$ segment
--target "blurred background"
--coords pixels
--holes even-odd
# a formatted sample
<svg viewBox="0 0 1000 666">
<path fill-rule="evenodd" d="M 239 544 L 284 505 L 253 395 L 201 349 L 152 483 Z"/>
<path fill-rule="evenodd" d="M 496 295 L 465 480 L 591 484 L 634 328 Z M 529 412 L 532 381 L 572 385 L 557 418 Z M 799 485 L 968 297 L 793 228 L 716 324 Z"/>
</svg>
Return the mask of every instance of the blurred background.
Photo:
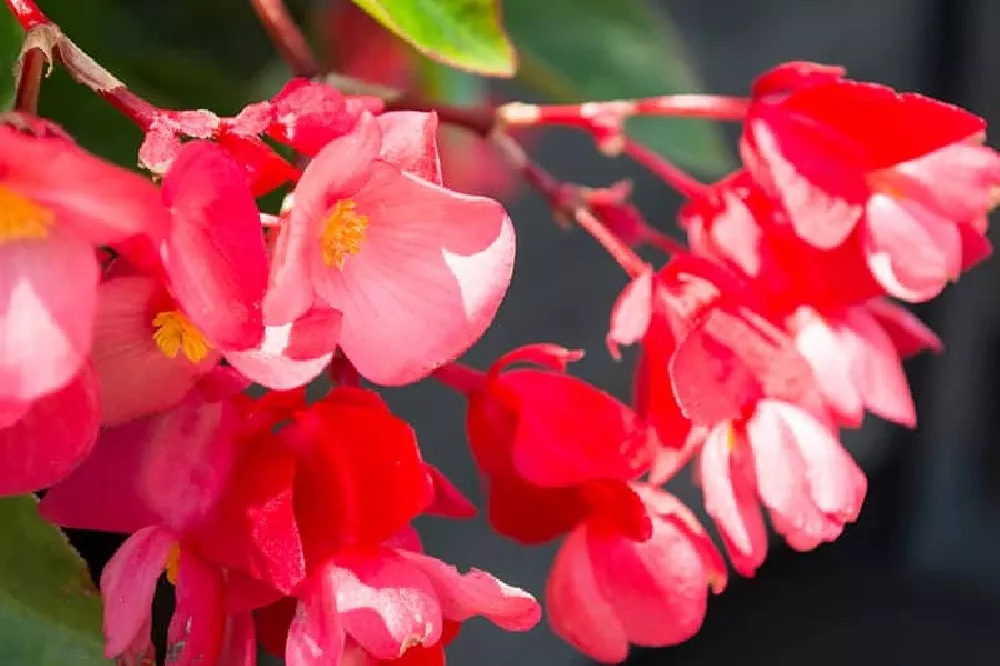
<svg viewBox="0 0 1000 666">
<path fill-rule="evenodd" d="M 995 443 L 1000 399 L 1000 265 L 995 258 L 974 270 L 932 304 L 915 309 L 945 340 L 945 353 L 916 359 L 908 365 L 920 418 L 919 428 L 912 433 L 872 420 L 844 438 L 872 480 L 862 519 L 837 543 L 803 556 L 775 547 L 755 580 L 735 580 L 723 595 L 711 600 L 706 624 L 697 638 L 675 649 L 633 652 L 631 664 L 937 664 L 947 659 L 967 665 L 997 663 L 1000 643 L 1000 452 Z M 346 0 L 290 1 L 327 65 L 456 103 L 509 98 L 577 100 L 699 90 L 743 95 L 755 75 L 784 60 L 812 60 L 846 65 L 853 78 L 874 80 L 961 104 L 995 122 L 1000 120 L 1000 49 L 993 47 L 1000 3 L 990 0 L 758 0 L 725 3 L 694 0 L 505 0 L 505 14 L 524 66 L 518 81 L 491 84 L 443 69 L 415 56 L 393 38 L 342 12 Z M 208 108 L 225 115 L 275 92 L 289 76 L 245 0 L 142 2 L 131 0 L 40 0 L 39 4 L 75 41 L 139 93 L 168 108 Z M 519 232 L 519 256 L 512 287 L 493 327 L 466 360 L 482 367 L 497 355 L 525 342 L 550 341 L 589 351 L 575 372 L 624 399 L 629 399 L 632 356 L 615 364 L 603 347 L 609 309 L 626 276 L 584 233 L 558 229 L 541 201 L 491 168 L 491 155 L 462 135 L 445 136 L 446 175 L 456 188 L 491 192 L 507 201 Z M 654 226 L 671 231 L 678 199 L 662 184 L 625 161 L 602 159 L 585 136 L 553 130 L 526 138 L 539 161 L 563 179 L 600 187 L 630 177 L 637 203 Z M 527 549 L 493 536 L 481 520 L 463 523 L 428 520 L 419 524 L 428 551 L 461 567 L 478 566 L 541 596 L 555 546 Z M 426 455 L 478 502 L 481 496 L 464 437 L 463 402 L 430 382 L 385 393 L 396 412 L 414 424 Z M 61 122 L 86 147 L 127 166 L 134 166 L 141 133 L 57 69 L 43 87 L 40 112 Z M 524 635 L 508 635 L 474 620 L 449 649 L 449 662 L 458 666 L 586 664 L 544 626 Z M 719 133 L 697 122 L 660 120 L 634 129 L 645 139 L 707 180 L 733 166 L 735 126 Z M 97 576 L 117 542 L 90 535 L 73 536 Z M 4 13 L 0 29 L 0 58 L 12 63 L 20 34 Z M 700 511 L 697 493 L 683 473 L 673 489 Z"/>
</svg>

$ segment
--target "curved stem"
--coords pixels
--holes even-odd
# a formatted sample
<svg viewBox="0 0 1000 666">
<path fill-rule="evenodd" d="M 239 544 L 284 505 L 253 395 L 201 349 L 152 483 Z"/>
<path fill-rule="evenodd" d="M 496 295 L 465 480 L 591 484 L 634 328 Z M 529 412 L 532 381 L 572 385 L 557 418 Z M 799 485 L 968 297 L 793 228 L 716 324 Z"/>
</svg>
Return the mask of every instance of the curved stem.
<svg viewBox="0 0 1000 666">
<path fill-rule="evenodd" d="M 282 0 L 250 0 L 251 5 L 282 57 L 288 64 L 297 77 L 312 78 L 320 74 L 320 68 L 303 34 L 290 15 Z"/>
<path fill-rule="evenodd" d="M 432 372 L 432 377 L 457 392 L 467 395 L 481 388 L 486 380 L 486 375 L 481 371 L 456 361 L 441 366 Z"/>
<path fill-rule="evenodd" d="M 659 154 L 643 145 L 627 138 L 623 142 L 624 152 L 637 162 L 662 179 L 688 200 L 706 195 L 708 186 L 694 178 Z"/>
<path fill-rule="evenodd" d="M 47 65 L 47 58 L 41 50 L 36 48 L 30 48 L 23 53 L 19 65 L 13 109 L 33 114 L 37 113 L 39 93 L 40 93 L 42 76 L 44 69 Z"/>
</svg>

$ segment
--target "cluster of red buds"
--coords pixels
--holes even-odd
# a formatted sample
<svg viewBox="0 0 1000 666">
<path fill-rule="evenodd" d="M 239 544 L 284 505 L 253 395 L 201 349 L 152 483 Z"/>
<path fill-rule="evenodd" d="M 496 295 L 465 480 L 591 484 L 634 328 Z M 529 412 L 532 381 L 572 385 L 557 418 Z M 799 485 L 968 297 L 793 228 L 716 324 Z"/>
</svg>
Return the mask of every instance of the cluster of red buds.
<svg viewBox="0 0 1000 666">
<path fill-rule="evenodd" d="M 0 137 L 0 494 L 45 491 L 40 513 L 56 525 L 130 535 L 100 575 L 107 655 L 130 665 L 152 658 L 150 603 L 162 574 L 176 587 L 176 605 L 166 638 L 167 664 L 254 665 L 257 641 L 292 666 L 351 664 L 438 664 L 463 621 L 479 615 L 510 631 L 529 630 L 542 613 L 532 595 L 476 569 L 464 574 L 426 553 L 411 523 L 420 515 L 471 518 L 476 508 L 421 454 L 414 429 L 392 414 L 376 390 L 434 378 L 466 396 L 468 440 L 486 490 L 488 521 L 497 532 L 526 545 L 564 537 L 545 590 L 546 615 L 556 634 L 603 663 L 625 660 L 630 644 L 665 647 L 687 640 L 702 626 L 709 594 L 727 586 L 727 561 L 690 509 L 661 487 L 692 461 L 730 564 L 739 575 L 752 576 L 768 550 L 764 516 L 793 549 L 808 550 L 836 538 L 861 510 L 867 478 L 839 442 L 839 429 L 859 426 L 865 411 L 913 427 L 916 414 L 900 360 L 941 342 L 891 298 L 924 302 L 992 251 L 984 233 L 1000 180 L 1000 156 L 983 144 L 985 121 L 949 104 L 847 79 L 841 69 L 805 63 L 783 64 L 757 79 L 748 100 L 695 95 L 562 106 L 507 105 L 490 111 L 489 125 L 458 111 L 395 110 L 378 98 L 348 96 L 324 83 L 295 78 L 277 95 L 226 119 L 205 111 L 166 111 L 140 100 L 78 50 L 28 2 L 8 2 L 29 32 L 21 70 L 52 57 L 143 127 L 139 160 L 155 179 L 121 169 L 85 152 L 58 128 L 27 113 L 7 117 Z M 515 228 L 499 202 L 444 187 L 436 144 L 438 120 L 470 128 L 502 147 L 513 168 L 613 253 L 631 279 L 611 311 L 607 346 L 641 345 L 632 404 L 626 404 L 566 371 L 582 353 L 542 342 L 510 351 L 482 372 L 455 361 L 489 328 L 510 281 L 515 257 Z M 689 248 L 646 226 L 621 187 L 595 191 L 554 182 L 504 132 L 509 126 L 570 124 L 591 132 L 605 151 L 626 151 L 688 198 L 679 215 Z M 623 121 L 633 114 L 695 115 L 742 122 L 743 168 L 712 185 L 700 184 L 622 134 Z M 642 241 L 670 251 L 669 262 L 655 269 L 630 249 Z M 281 210 L 264 214 L 256 199 L 289 185 Z M 322 375 L 331 389 L 307 399 L 305 387 Z M 294 164 L 274 150 L 274 141 L 295 151 Z"/>
</svg>

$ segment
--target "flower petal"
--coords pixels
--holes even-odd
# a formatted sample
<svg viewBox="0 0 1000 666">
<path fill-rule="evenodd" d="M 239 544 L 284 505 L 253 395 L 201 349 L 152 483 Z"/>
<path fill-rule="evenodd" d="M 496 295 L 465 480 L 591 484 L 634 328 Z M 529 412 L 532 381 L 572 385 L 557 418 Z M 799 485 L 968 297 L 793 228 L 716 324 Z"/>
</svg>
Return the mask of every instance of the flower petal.
<svg viewBox="0 0 1000 666">
<path fill-rule="evenodd" d="M 878 299 L 867 302 L 865 307 L 889 337 L 901 358 L 906 359 L 926 350 L 937 353 L 943 351 L 943 343 L 934 332 L 906 308 L 884 299 Z"/>
<path fill-rule="evenodd" d="M 88 244 L 54 228 L 46 239 L 7 242 L 0 244 L 0 402 L 27 403 L 63 387 L 81 371 L 91 348 L 94 319 L 98 306 L 97 289 L 99 277 L 99 267 L 92 248 Z"/>
<path fill-rule="evenodd" d="M 50 486 L 66 477 L 89 455 L 97 440 L 100 418 L 96 377 L 89 366 L 85 366 L 74 380 L 59 391 L 34 402 L 25 414 L 14 424 L 0 430 L 0 496 L 22 494 Z"/>
<path fill-rule="evenodd" d="M 863 418 L 864 408 L 859 388 L 855 385 L 850 358 L 840 336 L 822 317 L 804 305 L 796 314 L 796 328 L 795 337 L 796 347 L 812 368 L 816 378 L 818 387 L 827 403 L 845 426 L 860 427 Z"/>
<path fill-rule="evenodd" d="M 472 617 L 485 617 L 506 631 L 527 631 L 537 624 L 541 616 L 541 610 L 537 602 L 528 592 L 506 584 L 483 571 L 472 569 L 463 575 L 454 567 L 432 557 L 418 553 L 397 550 L 398 555 L 414 565 L 427 576 L 436 592 L 444 619 L 452 621 L 463 622 Z"/>
<path fill-rule="evenodd" d="M 201 561 L 187 549 L 181 548 L 176 589 L 176 604 L 174 613 L 168 627 L 165 662 L 167 666 L 197 666 L 219 663 L 226 624 L 222 571 Z"/>
<path fill-rule="evenodd" d="M 335 565 L 330 573 L 336 590 L 337 605 L 345 630 L 368 652 L 378 659 L 393 659 L 399 657 L 410 647 L 416 645 L 432 645 L 440 639 L 442 628 L 442 612 L 435 589 L 422 570 L 391 550 L 378 548 L 374 549 L 344 549 L 334 559 Z"/>
<path fill-rule="evenodd" d="M 227 618 L 223 642 L 223 647 L 218 663 L 228 666 L 257 666 L 257 647 L 253 617 L 249 612 L 245 613 L 230 614 Z"/>
<path fill-rule="evenodd" d="M 317 296 L 344 315 L 340 347 L 365 378 L 382 385 L 403 385 L 424 377 L 437 367 L 461 355 L 480 337 L 492 320 L 510 282 L 515 252 L 514 228 L 501 205 L 489 199 L 456 194 L 403 172 L 383 162 L 377 162 L 368 183 L 356 196 L 358 214 L 369 216 L 368 235 L 357 254 L 349 258 L 342 270 L 326 267 L 317 255 L 311 265 Z"/>
<path fill-rule="evenodd" d="M 478 513 L 476 508 L 447 477 L 438 469 L 432 465 L 425 463 L 425 468 L 434 488 L 433 500 L 430 505 L 423 510 L 425 514 L 459 519 L 475 517 Z"/>
<path fill-rule="evenodd" d="M 430 113 L 411 111 L 398 111 L 380 114 L 377 118 L 382 131 L 382 145 L 379 157 L 383 160 L 422 179 L 438 185 L 442 185 L 442 175 L 437 142 L 438 119 L 436 113 Z"/>
<path fill-rule="evenodd" d="M 121 654 L 133 643 L 151 615 L 153 599 L 157 581 L 166 564 L 169 553 L 176 541 L 169 532 L 158 527 L 145 527 L 134 534 L 118 549 L 101 573 L 100 587 L 104 601 L 104 630 L 107 641 L 105 651 L 107 657 L 115 657 Z"/>
<path fill-rule="evenodd" d="M 558 551 L 546 584 L 545 601 L 549 623 L 556 634 L 593 659 L 606 663 L 620 663 L 627 658 L 629 646 L 625 629 L 596 579 L 590 552 L 586 527 L 581 526 L 570 533 Z"/>
<path fill-rule="evenodd" d="M 287 144 L 306 155 L 313 156 L 331 141 L 347 133 L 357 124 L 359 114 L 346 106 L 344 96 L 331 85 L 300 78 L 291 79 L 271 101 L 274 122 L 269 131 L 270 136 Z"/>
<path fill-rule="evenodd" d="M 186 315 L 218 348 L 242 350 L 256 346 L 263 336 L 261 304 L 268 282 L 267 258 L 257 207 L 242 170 L 221 147 L 205 140 L 186 143 L 163 182 L 162 190 L 164 201 L 171 208 L 172 220 L 169 234 L 163 247 L 163 257 L 172 292 Z"/>
<path fill-rule="evenodd" d="M 317 572 L 303 587 L 295 613 L 288 628 L 285 650 L 285 663 L 289 666 L 327 666 L 339 664 L 344 649 L 346 634 L 342 614 L 338 604 L 339 591 L 334 566 L 328 566 Z"/>
<path fill-rule="evenodd" d="M 606 340 L 609 351 L 616 360 L 620 358 L 619 345 L 629 346 L 642 339 L 650 325 L 653 309 L 653 294 L 654 280 L 651 268 L 632 280 L 621 293 L 613 306 L 610 327 Z"/>
</svg>

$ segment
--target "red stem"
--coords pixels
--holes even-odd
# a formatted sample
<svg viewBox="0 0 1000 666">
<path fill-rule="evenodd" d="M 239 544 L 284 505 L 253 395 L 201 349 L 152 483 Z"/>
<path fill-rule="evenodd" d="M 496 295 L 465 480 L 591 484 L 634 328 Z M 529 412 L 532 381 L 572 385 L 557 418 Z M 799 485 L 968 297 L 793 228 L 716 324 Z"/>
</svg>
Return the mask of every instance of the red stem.
<svg viewBox="0 0 1000 666">
<path fill-rule="evenodd" d="M 567 125 L 588 129 L 607 123 L 610 118 L 617 123 L 635 115 L 652 115 L 672 117 L 689 117 L 728 121 L 745 119 L 750 100 L 743 98 L 698 94 L 678 94 L 643 99 L 598 101 L 566 105 L 538 105 L 515 102 L 499 108 L 499 113 L 504 122 L 512 126 Z"/>
<path fill-rule="evenodd" d="M 659 115 L 673 117 L 689 117 L 725 121 L 742 121 L 746 116 L 750 99 L 734 97 L 699 94 L 677 94 L 636 101 L 636 115 Z"/>
<path fill-rule="evenodd" d="M 627 138 L 623 142 L 624 152 L 637 162 L 662 179 L 688 200 L 707 195 L 708 186 L 694 178 L 659 154 L 643 145 Z"/>
<path fill-rule="evenodd" d="M 27 31 L 37 26 L 50 23 L 49 19 L 44 15 L 33 0 L 5 0 L 8 7 L 20 24 L 23 29 Z"/>
<path fill-rule="evenodd" d="M 432 377 L 455 391 L 467 396 L 471 393 L 481 388 L 486 380 L 486 375 L 481 371 L 456 361 L 443 365 L 432 372 Z"/>
<path fill-rule="evenodd" d="M 17 84 L 13 109 L 33 114 L 37 114 L 38 101 L 41 85 L 42 76 L 44 69 L 47 65 L 45 54 L 37 48 L 31 48 L 24 51 L 20 64 L 20 70 L 17 74 Z"/>
<path fill-rule="evenodd" d="M 320 68 L 303 34 L 293 20 L 282 0 L 250 0 L 251 5 L 257 14 L 260 21 L 283 58 L 289 65 L 296 76 L 312 79 L 320 73 Z"/>
<path fill-rule="evenodd" d="M 633 251 L 632 248 L 606 226 L 585 206 L 579 206 L 574 211 L 574 218 L 579 225 L 604 247 L 607 252 L 617 261 L 630 277 L 635 278 L 647 269 L 647 263 Z"/>
</svg>

